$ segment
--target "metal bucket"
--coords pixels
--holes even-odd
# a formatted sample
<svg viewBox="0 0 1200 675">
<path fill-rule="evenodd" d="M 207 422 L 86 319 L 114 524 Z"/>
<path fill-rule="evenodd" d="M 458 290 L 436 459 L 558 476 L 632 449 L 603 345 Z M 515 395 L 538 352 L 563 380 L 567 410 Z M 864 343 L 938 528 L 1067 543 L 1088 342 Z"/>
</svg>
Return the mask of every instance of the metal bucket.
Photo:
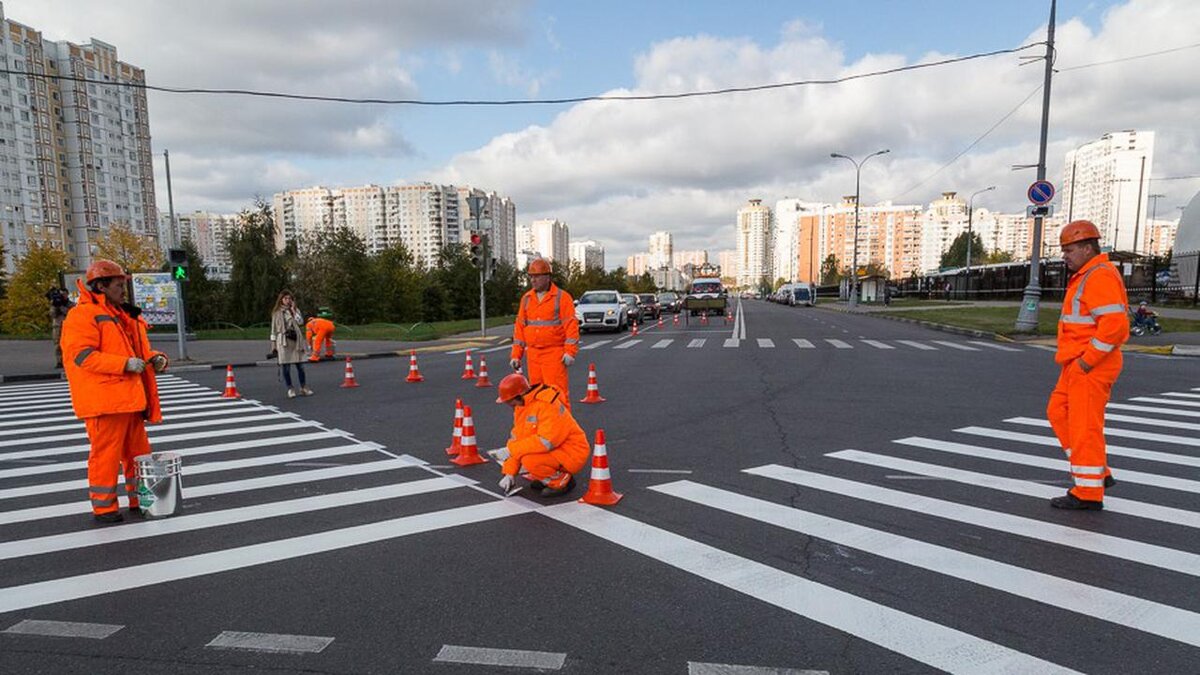
<svg viewBox="0 0 1200 675">
<path fill-rule="evenodd" d="M 135 457 L 137 480 L 136 484 L 139 503 L 143 516 L 150 518 L 163 518 L 178 514 L 182 510 L 181 457 L 178 453 L 164 452 L 158 452 Z"/>
</svg>

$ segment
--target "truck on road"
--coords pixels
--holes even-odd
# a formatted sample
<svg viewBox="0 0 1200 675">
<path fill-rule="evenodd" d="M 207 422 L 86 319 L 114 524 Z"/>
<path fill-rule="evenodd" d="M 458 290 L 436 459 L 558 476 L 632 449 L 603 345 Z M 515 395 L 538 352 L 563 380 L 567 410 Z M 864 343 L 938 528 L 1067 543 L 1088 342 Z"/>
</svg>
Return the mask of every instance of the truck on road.
<svg viewBox="0 0 1200 675">
<path fill-rule="evenodd" d="M 727 294 L 719 277 L 701 277 L 693 280 L 683 305 L 684 309 L 691 316 L 702 314 L 709 314 L 724 315 L 727 307 Z"/>
</svg>

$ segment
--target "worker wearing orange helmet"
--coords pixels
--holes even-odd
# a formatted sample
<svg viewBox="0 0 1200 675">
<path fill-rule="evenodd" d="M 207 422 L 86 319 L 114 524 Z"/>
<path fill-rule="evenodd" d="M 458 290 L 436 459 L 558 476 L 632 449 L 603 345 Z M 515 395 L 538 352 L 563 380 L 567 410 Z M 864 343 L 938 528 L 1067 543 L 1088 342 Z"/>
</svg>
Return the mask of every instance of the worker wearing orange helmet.
<svg viewBox="0 0 1200 675">
<path fill-rule="evenodd" d="M 567 405 L 566 394 L 552 384 L 531 384 L 522 374 L 515 373 L 505 377 L 500 383 L 497 403 L 505 403 L 514 409 L 513 428 L 507 446 L 488 452 L 492 457 L 502 463 L 502 478 L 499 485 L 506 493 L 511 494 L 519 471 L 523 470 L 531 482 L 531 487 L 544 497 L 557 496 L 570 491 L 574 486 L 573 474 L 584 468 L 591 453 L 586 435 L 572 415 Z"/>
<path fill-rule="evenodd" d="M 330 359 L 334 358 L 334 344 L 332 336 L 336 328 L 335 324 L 323 313 L 315 317 L 310 318 L 306 323 L 306 338 L 311 348 L 310 362 L 316 362 L 321 360 L 321 348 L 324 344 L 325 357 Z"/>
<path fill-rule="evenodd" d="M 162 418 L 155 374 L 168 368 L 167 356 L 151 348 L 141 310 L 126 301 L 128 276 L 120 266 L 110 260 L 97 260 L 86 270 L 86 285 L 78 281 L 79 301 L 68 313 L 63 326 L 61 348 L 74 411 L 84 421 L 90 444 L 88 464 L 88 488 L 94 519 L 101 523 L 115 523 L 123 519 L 119 510 L 117 489 L 118 473 L 123 473 L 130 513 L 140 513 L 133 457 L 151 452 L 144 422 L 158 423 Z"/>
<path fill-rule="evenodd" d="M 1052 499 L 1050 504 L 1056 508 L 1102 510 L 1105 487 L 1116 485 L 1106 461 L 1104 417 L 1112 386 L 1121 371 L 1123 361 L 1120 346 L 1128 340 L 1127 295 L 1121 274 L 1100 249 L 1100 233 L 1092 221 L 1078 220 L 1065 226 L 1059 235 L 1063 258 L 1071 275 L 1064 297 L 1057 333 L 1056 363 L 1061 367 L 1057 383 L 1049 399 L 1047 416 L 1070 464 L 1073 484 L 1065 496 Z"/>
<path fill-rule="evenodd" d="M 521 299 L 514 329 L 510 363 L 513 370 L 520 370 L 522 356 L 526 357 L 528 364 L 528 380 L 535 384 L 543 383 L 552 385 L 561 391 L 563 404 L 570 409 L 568 367 L 573 364 L 579 349 L 579 330 L 572 296 L 552 283 L 550 263 L 543 258 L 536 258 L 529 262 L 527 271 L 532 287 Z"/>
</svg>

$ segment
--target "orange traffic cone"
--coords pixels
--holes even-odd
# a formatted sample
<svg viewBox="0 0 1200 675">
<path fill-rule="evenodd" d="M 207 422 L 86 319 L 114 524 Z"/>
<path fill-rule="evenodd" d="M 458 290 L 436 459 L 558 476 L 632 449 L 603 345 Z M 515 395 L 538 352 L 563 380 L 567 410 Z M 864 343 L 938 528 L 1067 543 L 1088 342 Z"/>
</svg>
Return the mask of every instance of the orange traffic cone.
<svg viewBox="0 0 1200 675">
<path fill-rule="evenodd" d="M 679 315 L 680 314 L 676 313 L 673 318 L 673 324 L 674 326 L 678 326 L 680 322 Z"/>
<path fill-rule="evenodd" d="M 581 503 L 610 506 L 615 504 L 622 498 L 624 494 L 613 492 L 606 451 L 604 430 L 598 429 L 596 433 L 591 475 L 587 491 L 583 497 L 577 500 Z"/>
<path fill-rule="evenodd" d="M 635 337 L 638 335 L 638 323 L 633 323 L 631 331 L 631 335 Z"/>
<path fill-rule="evenodd" d="M 222 398 L 241 398 L 235 382 L 232 365 L 227 365 L 227 370 L 225 388 Z"/>
<path fill-rule="evenodd" d="M 478 453 L 471 407 L 465 406 L 462 432 L 461 453 L 450 462 L 460 466 L 465 466 L 486 463 L 486 459 L 482 458 Z"/>
<path fill-rule="evenodd" d="M 585 397 L 581 402 L 591 404 L 602 403 L 607 400 L 600 396 L 597 383 L 595 367 L 594 363 L 589 363 L 589 370 L 587 386 L 587 393 Z"/>
<path fill-rule="evenodd" d="M 485 388 L 493 386 L 489 379 L 485 357 L 481 356 L 480 361 L 480 372 L 476 382 L 475 386 L 479 388 Z"/>
<path fill-rule="evenodd" d="M 461 378 L 465 380 L 472 379 L 476 379 L 476 375 L 474 371 L 472 359 L 470 350 L 468 349 L 465 354 L 465 360 L 464 371 Z"/>
<path fill-rule="evenodd" d="M 418 383 L 423 381 L 424 379 L 419 370 L 415 350 L 410 351 L 410 363 L 409 374 L 405 381 L 412 383 Z"/>
<path fill-rule="evenodd" d="M 446 454 L 452 456 L 457 455 L 461 452 L 462 448 L 461 440 L 463 428 L 464 412 L 463 404 L 461 399 L 456 399 L 456 402 L 451 445 L 445 449 Z"/>
<path fill-rule="evenodd" d="M 351 361 L 351 359 L 348 355 L 345 360 L 345 369 L 344 380 L 340 388 L 355 388 L 359 386 L 356 380 Z"/>
<path fill-rule="evenodd" d="M 701 325 L 707 325 L 708 323 L 708 312 L 704 311 L 701 316 Z"/>
</svg>

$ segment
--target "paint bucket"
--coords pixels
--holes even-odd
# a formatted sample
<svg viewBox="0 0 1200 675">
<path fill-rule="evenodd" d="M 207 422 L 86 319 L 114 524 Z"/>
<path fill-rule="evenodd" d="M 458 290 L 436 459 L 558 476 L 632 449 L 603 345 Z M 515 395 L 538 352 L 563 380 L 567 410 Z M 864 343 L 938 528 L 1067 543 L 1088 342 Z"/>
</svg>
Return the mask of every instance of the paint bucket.
<svg viewBox="0 0 1200 675">
<path fill-rule="evenodd" d="M 135 457 L 138 501 L 144 517 L 151 518 L 163 518 L 178 514 L 182 510 L 181 461 L 180 454 L 169 452 L 156 452 Z"/>
</svg>

